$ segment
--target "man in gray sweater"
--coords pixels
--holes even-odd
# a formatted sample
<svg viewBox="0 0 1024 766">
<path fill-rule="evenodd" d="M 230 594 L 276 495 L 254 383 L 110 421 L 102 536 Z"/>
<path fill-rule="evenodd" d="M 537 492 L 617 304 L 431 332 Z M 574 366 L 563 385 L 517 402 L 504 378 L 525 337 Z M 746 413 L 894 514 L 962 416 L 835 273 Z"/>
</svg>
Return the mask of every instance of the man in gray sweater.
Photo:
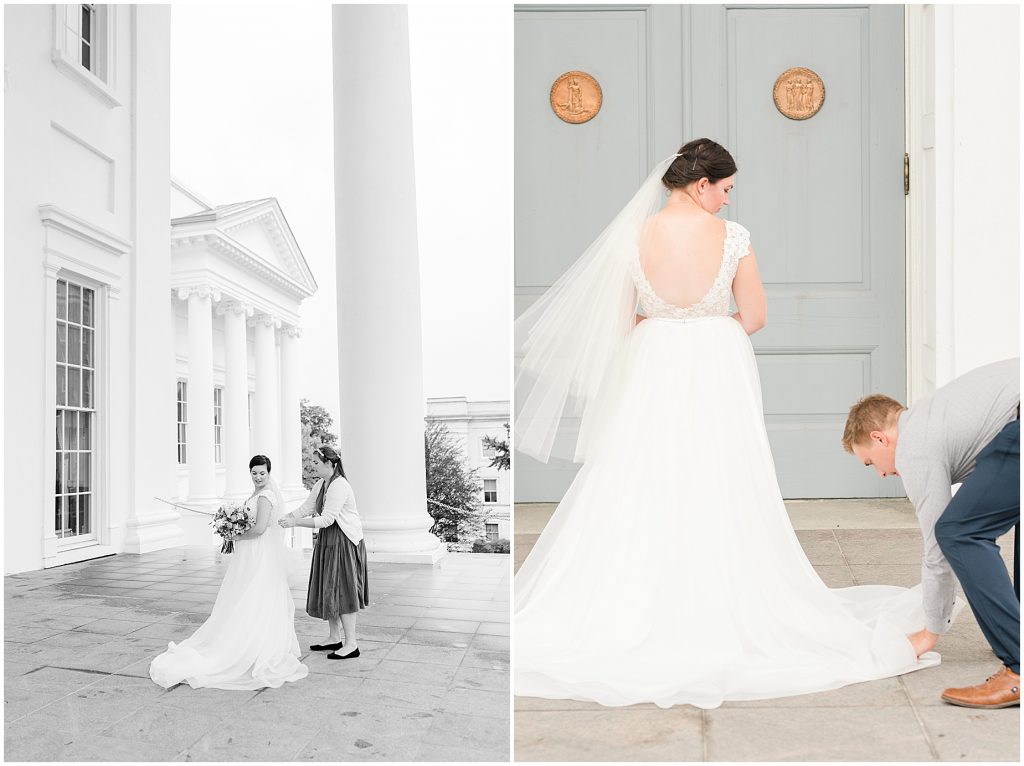
<svg viewBox="0 0 1024 766">
<path fill-rule="evenodd" d="M 1019 654 L 1020 602 L 995 541 L 1020 521 L 1020 359 L 1014 359 L 983 366 L 959 377 L 907 409 L 897 401 L 881 394 L 866 397 L 851 408 L 843 438 L 843 447 L 882 476 L 900 476 L 916 512 L 924 540 L 922 583 L 926 627 L 909 637 L 918 655 L 931 650 L 949 627 L 955 598 L 955 583 L 958 578 L 985 637 L 1004 667 L 983 683 L 972 687 L 948 689 L 941 696 L 947 702 L 968 707 L 993 708 L 1019 705 Z M 953 495 L 952 485 L 960 483 L 959 490 Z"/>
</svg>

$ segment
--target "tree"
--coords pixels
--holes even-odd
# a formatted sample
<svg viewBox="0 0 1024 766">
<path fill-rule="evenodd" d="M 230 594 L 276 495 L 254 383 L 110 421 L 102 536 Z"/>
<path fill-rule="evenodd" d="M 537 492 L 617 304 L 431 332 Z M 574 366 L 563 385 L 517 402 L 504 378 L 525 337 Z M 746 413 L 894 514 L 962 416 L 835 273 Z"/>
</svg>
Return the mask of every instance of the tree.
<svg viewBox="0 0 1024 766">
<path fill-rule="evenodd" d="M 314 466 L 314 452 L 323 445 L 321 441 L 318 437 L 312 435 L 310 424 L 303 423 L 302 428 L 302 463 L 303 485 L 310 490 L 318 478 Z"/>
<path fill-rule="evenodd" d="M 485 436 L 482 440 L 484 447 L 494 449 L 496 454 L 491 458 L 490 467 L 500 470 L 510 470 L 511 458 L 508 439 L 510 428 L 509 423 L 505 423 L 506 436 L 506 440 L 499 440 L 495 437 L 489 436 Z"/>
<path fill-rule="evenodd" d="M 430 532 L 446 542 L 456 542 L 475 539 L 482 536 L 483 521 L 479 511 L 481 500 L 482 486 L 477 477 L 476 469 L 469 468 L 461 446 L 445 425 L 441 423 L 432 422 L 427 424 L 424 437 L 427 495 L 427 511 L 435 521 Z"/>
<path fill-rule="evenodd" d="M 333 446 L 337 444 L 338 436 L 329 430 L 333 427 L 333 419 L 324 407 L 310 404 L 308 400 L 304 398 L 300 402 L 300 419 L 303 425 L 309 424 L 311 431 L 311 435 L 319 439 L 322 445 Z"/>
<path fill-rule="evenodd" d="M 300 418 L 302 426 L 302 450 L 303 484 L 309 490 L 318 478 L 314 468 L 314 451 L 322 446 L 336 446 L 339 437 L 329 430 L 333 424 L 333 420 L 329 413 L 322 407 L 318 405 L 311 405 L 307 399 L 303 398 L 300 402 Z"/>
</svg>

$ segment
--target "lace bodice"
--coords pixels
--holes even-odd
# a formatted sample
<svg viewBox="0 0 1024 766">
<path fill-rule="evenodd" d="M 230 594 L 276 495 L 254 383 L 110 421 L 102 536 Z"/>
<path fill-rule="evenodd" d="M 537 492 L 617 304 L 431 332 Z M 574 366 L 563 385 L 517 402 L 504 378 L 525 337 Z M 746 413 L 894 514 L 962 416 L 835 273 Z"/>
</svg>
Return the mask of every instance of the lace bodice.
<svg viewBox="0 0 1024 766">
<path fill-rule="evenodd" d="M 270 518 L 271 523 L 275 522 L 280 513 L 275 506 L 275 497 L 273 491 L 267 487 L 246 500 L 245 504 L 246 513 L 251 519 L 255 520 L 258 508 L 258 498 L 265 497 L 271 505 Z"/>
<path fill-rule="evenodd" d="M 749 231 L 740 224 L 727 219 L 725 241 L 720 269 L 711 287 L 701 300 L 687 307 L 676 306 L 665 301 L 658 296 L 644 274 L 638 255 L 630 263 L 631 274 L 638 294 L 639 313 L 647 317 L 662 317 L 682 319 L 716 316 L 725 316 L 729 315 L 731 285 L 741 258 L 747 254 L 749 249 Z"/>
</svg>

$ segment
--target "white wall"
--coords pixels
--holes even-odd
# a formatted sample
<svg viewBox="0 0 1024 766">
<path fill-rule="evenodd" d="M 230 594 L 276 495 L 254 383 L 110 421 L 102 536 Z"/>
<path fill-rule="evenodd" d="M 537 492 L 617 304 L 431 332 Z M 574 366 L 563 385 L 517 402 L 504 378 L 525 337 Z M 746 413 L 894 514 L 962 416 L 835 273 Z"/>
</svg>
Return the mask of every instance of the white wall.
<svg viewBox="0 0 1024 766">
<path fill-rule="evenodd" d="M 1017 5 L 907 5 L 908 57 L 908 145 L 911 158 L 911 193 L 909 201 L 908 284 L 910 402 L 918 399 L 957 376 L 986 363 L 1019 355 L 1020 325 L 1019 276 L 1020 185 L 1020 72 L 1019 9 Z"/>
<path fill-rule="evenodd" d="M 18 446 L 8 450 L 5 468 L 5 572 L 17 572 L 68 561 L 73 554 L 61 553 L 53 534 L 55 372 L 54 365 L 53 292 L 56 276 L 80 277 L 97 285 L 98 316 L 96 397 L 98 408 L 96 436 L 102 443 L 93 480 L 105 482 L 95 498 L 100 508 L 95 520 L 101 541 L 112 553 L 124 545 L 125 522 L 133 506 L 133 437 L 126 406 L 130 376 L 133 245 L 136 235 L 136 211 L 149 203 L 144 185 L 136 185 L 135 139 L 146 143 L 150 168 L 168 163 L 168 146 L 154 147 L 149 141 L 167 127 L 165 110 L 151 124 L 134 116 L 135 85 L 156 99 L 167 90 L 167 62 L 158 60 L 168 49 L 167 10 L 155 5 L 136 12 L 132 6 L 107 6 L 113 18 L 113 58 L 107 95 L 101 94 L 53 63 L 54 9 L 52 5 L 5 5 L 5 193 L 4 210 L 5 444 Z M 44 226 L 41 221 L 41 205 L 53 205 L 60 209 L 61 225 Z M 138 34 L 138 48 L 153 52 L 148 68 L 138 69 L 133 40 Z M 150 209 L 167 211 L 167 176 L 157 199 Z"/>
</svg>

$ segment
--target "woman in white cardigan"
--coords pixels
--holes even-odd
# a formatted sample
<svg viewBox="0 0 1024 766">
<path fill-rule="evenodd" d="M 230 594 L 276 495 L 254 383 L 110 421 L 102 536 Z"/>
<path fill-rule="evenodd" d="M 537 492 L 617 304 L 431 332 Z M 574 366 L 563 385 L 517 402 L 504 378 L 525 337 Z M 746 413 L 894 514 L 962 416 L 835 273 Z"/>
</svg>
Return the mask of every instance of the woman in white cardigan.
<svg viewBox="0 0 1024 766">
<path fill-rule="evenodd" d="M 340 457 L 332 447 L 324 446 L 314 451 L 314 463 L 319 480 L 312 488 L 306 501 L 294 511 L 281 517 L 279 524 L 283 527 L 301 526 L 318 530 L 311 567 L 306 610 L 310 616 L 327 620 L 331 630 L 326 643 L 309 646 L 314 651 L 328 650 L 328 659 L 345 659 L 359 657 L 359 651 L 356 634 L 356 618 L 359 610 L 368 606 L 367 557 L 361 522 L 352 488 L 345 477 Z"/>
</svg>

